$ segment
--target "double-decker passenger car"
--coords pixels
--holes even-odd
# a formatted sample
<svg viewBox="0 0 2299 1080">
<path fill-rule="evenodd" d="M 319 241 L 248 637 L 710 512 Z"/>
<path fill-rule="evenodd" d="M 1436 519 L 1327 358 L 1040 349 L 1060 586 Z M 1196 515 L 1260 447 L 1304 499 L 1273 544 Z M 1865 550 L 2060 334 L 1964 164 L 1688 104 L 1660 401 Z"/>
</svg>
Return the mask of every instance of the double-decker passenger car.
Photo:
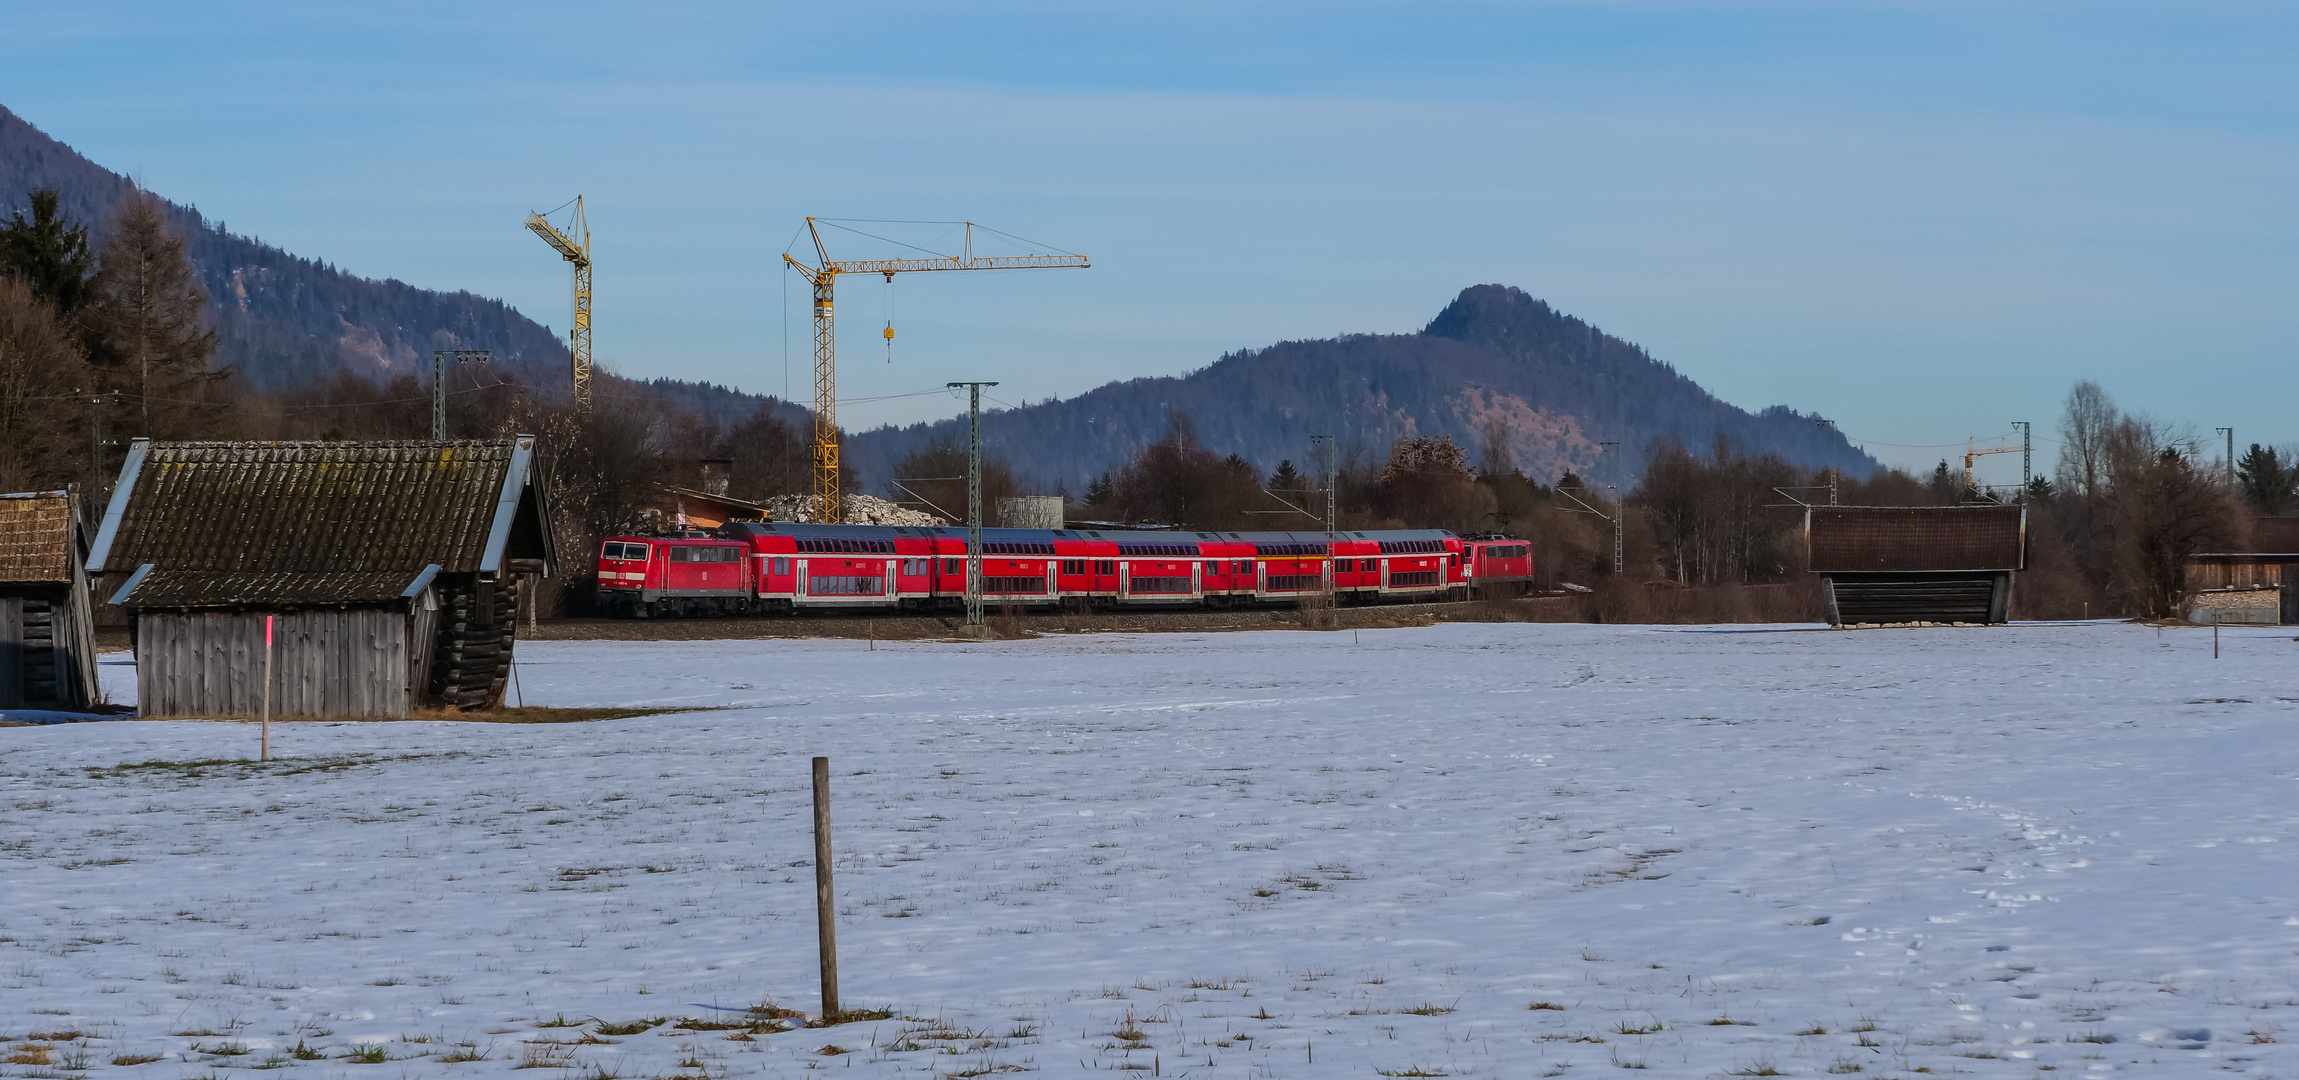
<svg viewBox="0 0 2299 1080">
<path fill-rule="evenodd" d="M 983 533 L 981 594 L 990 607 L 1083 604 L 1099 607 L 1218 606 L 1287 603 L 1329 591 L 1344 603 L 1465 597 L 1470 582 L 1467 546 L 1457 535 L 1441 530 L 1354 531 L 1339 533 L 985 529 Z M 737 522 L 721 527 L 715 539 L 614 537 L 603 542 L 598 583 L 608 611 L 625 615 L 778 612 L 849 609 L 914 610 L 959 608 L 966 593 L 967 534 L 964 529 Z M 1515 566 L 1495 555 L 1494 567 Z"/>
</svg>

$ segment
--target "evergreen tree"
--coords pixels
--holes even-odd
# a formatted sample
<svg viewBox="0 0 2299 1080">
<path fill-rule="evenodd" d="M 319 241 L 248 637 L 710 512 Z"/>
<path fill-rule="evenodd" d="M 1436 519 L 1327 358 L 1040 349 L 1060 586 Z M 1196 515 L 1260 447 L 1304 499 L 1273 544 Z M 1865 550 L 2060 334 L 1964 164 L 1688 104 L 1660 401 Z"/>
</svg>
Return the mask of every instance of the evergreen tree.
<svg viewBox="0 0 2299 1080">
<path fill-rule="evenodd" d="M 1959 503 L 1963 494 L 1960 475 L 1952 473 L 1946 460 L 1941 459 L 1930 479 L 1929 486 L 1931 495 L 1936 505 L 1955 505 Z"/>
<path fill-rule="evenodd" d="M 1268 483 L 1271 490 L 1276 491 L 1294 490 L 1304 487 L 1301 475 L 1291 461 L 1283 460 L 1269 478 Z"/>
<path fill-rule="evenodd" d="M 2258 513 L 2264 516 L 2278 516 L 2289 512 L 2299 500 L 2299 468 L 2283 461 L 2275 449 L 2252 444 L 2237 461 L 2236 472 L 2244 500 Z"/>
<path fill-rule="evenodd" d="M 94 266 L 85 225 L 66 224 L 59 210 L 59 193 L 50 187 L 30 191 L 32 217 L 27 220 L 21 207 L 14 212 L 12 220 L 0 226 L 0 273 L 22 277 L 36 295 L 50 303 L 67 318 L 76 314 L 92 296 L 91 276 Z"/>
<path fill-rule="evenodd" d="M 206 378 L 218 334 L 204 324 L 203 311 L 209 297 L 185 253 L 183 241 L 168 226 L 158 197 L 133 189 L 123 200 L 119 216 L 99 255 L 87 315 L 92 358 L 112 372 L 115 382 L 132 384 L 141 398 L 141 431 L 152 434 L 152 399 Z"/>
<path fill-rule="evenodd" d="M 1111 473 L 1107 471 L 1088 483 L 1085 495 L 1085 503 L 1090 506 L 1107 506 L 1115 499 L 1115 487 Z"/>
</svg>

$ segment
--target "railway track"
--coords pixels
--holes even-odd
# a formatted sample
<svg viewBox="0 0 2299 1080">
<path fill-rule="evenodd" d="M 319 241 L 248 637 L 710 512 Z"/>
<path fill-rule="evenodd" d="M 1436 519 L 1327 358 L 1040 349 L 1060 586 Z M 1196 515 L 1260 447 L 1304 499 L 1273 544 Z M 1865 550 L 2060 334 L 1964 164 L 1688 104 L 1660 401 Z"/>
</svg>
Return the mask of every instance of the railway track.
<svg viewBox="0 0 2299 1080">
<path fill-rule="evenodd" d="M 1066 613 L 1037 613 L 1014 616 L 992 615 L 993 629 L 1036 635 L 1072 633 L 1216 632 L 1304 628 L 1305 616 L 1330 629 L 1372 629 L 1431 625 L 1438 622 L 1515 621 L 1524 617 L 1520 606 L 1512 618 L 1509 606 L 1558 602 L 1563 598 L 1539 598 L 1527 601 L 1458 601 L 1342 608 L 1310 613 L 1289 609 L 1259 609 Z M 689 640 L 819 638 L 898 640 L 931 640 L 958 637 L 962 616 L 875 615 L 863 616 L 810 614 L 788 617 L 623 619 L 581 618 L 546 620 L 531 628 L 522 624 L 518 636 L 530 640 Z"/>
</svg>

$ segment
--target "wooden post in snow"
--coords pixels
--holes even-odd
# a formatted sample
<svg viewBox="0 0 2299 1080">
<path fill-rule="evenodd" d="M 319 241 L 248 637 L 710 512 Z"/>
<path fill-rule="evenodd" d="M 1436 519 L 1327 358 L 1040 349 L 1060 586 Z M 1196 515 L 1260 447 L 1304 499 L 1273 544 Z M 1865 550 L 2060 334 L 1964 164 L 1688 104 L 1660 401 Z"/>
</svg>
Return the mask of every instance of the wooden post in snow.
<svg viewBox="0 0 2299 1080">
<path fill-rule="evenodd" d="M 271 700 L 272 664 L 275 615 L 266 614 L 265 619 L 265 644 L 261 714 L 261 739 L 260 760 L 268 763 L 268 728 Z"/>
<path fill-rule="evenodd" d="M 816 887 L 818 918 L 818 948 L 820 967 L 820 995 L 822 1016 L 825 1023 L 831 1022 L 840 1011 L 838 995 L 834 897 L 832 879 L 832 850 L 830 830 L 828 757 L 812 758 Z"/>
</svg>

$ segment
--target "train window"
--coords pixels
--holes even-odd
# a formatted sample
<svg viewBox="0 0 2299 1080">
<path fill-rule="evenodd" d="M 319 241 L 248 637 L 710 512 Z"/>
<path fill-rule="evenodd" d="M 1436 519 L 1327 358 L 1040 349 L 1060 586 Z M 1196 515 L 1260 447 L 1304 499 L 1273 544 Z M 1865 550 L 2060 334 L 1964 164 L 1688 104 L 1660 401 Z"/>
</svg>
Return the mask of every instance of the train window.
<svg viewBox="0 0 2299 1080">
<path fill-rule="evenodd" d="M 669 553 L 669 561 L 675 563 L 683 563 L 696 561 L 695 556 L 697 549 L 689 547 L 672 547 Z"/>
<path fill-rule="evenodd" d="M 1114 575 L 1117 571 L 1117 564 L 1115 560 L 1100 560 L 1100 566 L 1099 573 L 1106 575 Z"/>
<path fill-rule="evenodd" d="M 773 557 L 770 562 L 770 575 L 788 575 L 791 571 L 790 565 L 791 559 L 786 557 Z"/>
<path fill-rule="evenodd" d="M 963 559 L 947 558 L 943 562 L 943 574 L 948 575 L 956 575 L 963 572 Z"/>
</svg>

